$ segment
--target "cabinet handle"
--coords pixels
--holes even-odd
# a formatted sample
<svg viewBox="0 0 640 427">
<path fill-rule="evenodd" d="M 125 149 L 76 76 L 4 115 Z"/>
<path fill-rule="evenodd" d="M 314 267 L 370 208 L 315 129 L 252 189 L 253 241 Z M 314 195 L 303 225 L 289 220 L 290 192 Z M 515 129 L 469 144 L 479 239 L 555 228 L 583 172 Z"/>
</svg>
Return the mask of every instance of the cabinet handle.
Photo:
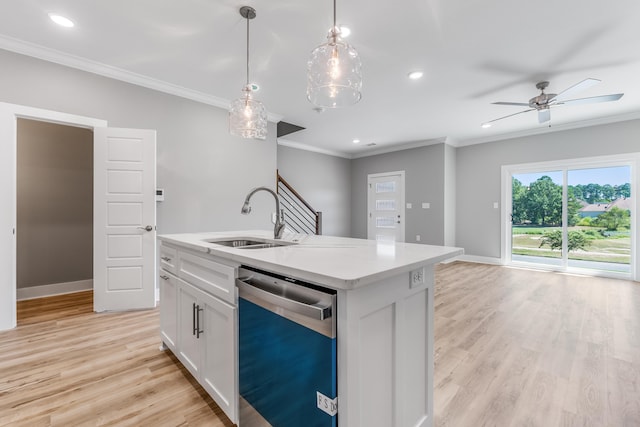
<svg viewBox="0 0 640 427">
<path fill-rule="evenodd" d="M 161 275 L 160 278 L 164 280 L 169 280 L 170 278 L 170 277 L 165 275 Z"/>
<path fill-rule="evenodd" d="M 171 260 L 171 258 L 169 257 L 164 256 L 160 258 L 162 259 L 161 260 L 165 261 L 166 262 L 170 262 Z"/>
<path fill-rule="evenodd" d="M 198 330 L 196 326 L 196 304 L 194 301 L 192 308 L 192 313 L 193 317 L 192 321 L 193 329 L 192 335 L 196 336 L 196 331 Z"/>
<path fill-rule="evenodd" d="M 198 304 L 196 307 L 197 317 L 196 338 L 199 339 L 200 334 L 204 332 L 204 331 L 200 329 L 200 312 L 204 311 L 203 310 Z"/>
</svg>

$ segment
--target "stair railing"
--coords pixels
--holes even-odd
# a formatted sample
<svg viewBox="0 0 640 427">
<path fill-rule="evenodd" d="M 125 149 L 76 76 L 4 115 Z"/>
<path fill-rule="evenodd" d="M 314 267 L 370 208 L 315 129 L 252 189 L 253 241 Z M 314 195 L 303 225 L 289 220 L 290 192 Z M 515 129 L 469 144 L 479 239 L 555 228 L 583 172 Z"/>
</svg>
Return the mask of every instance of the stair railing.
<svg viewBox="0 0 640 427">
<path fill-rule="evenodd" d="M 287 227 L 297 233 L 322 235 L 322 213 L 315 210 L 277 171 L 277 192 L 280 197 L 281 208 L 284 209 Z"/>
</svg>

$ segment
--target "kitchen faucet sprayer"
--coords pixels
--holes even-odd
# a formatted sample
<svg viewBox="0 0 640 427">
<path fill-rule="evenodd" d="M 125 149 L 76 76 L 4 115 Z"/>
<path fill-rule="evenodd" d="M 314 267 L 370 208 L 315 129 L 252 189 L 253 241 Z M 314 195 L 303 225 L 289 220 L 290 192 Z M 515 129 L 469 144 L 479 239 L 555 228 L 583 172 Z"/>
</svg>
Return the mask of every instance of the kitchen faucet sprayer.
<svg viewBox="0 0 640 427">
<path fill-rule="evenodd" d="M 249 214 L 251 211 L 251 207 L 249 203 L 251 198 L 256 192 L 260 191 L 264 191 L 268 192 L 273 195 L 276 203 L 276 219 L 274 229 L 274 239 L 280 239 L 284 231 L 285 226 L 284 211 L 280 209 L 280 204 L 278 196 L 274 191 L 266 187 L 257 187 L 250 191 L 246 197 L 243 205 L 241 209 L 241 213 L 245 215 Z"/>
</svg>

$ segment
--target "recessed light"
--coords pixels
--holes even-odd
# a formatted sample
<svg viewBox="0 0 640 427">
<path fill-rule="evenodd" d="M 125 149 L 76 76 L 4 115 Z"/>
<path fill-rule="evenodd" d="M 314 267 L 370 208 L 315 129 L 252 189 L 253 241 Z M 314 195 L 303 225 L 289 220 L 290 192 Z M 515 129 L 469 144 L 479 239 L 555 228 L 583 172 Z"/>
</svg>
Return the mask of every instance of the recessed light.
<svg viewBox="0 0 640 427">
<path fill-rule="evenodd" d="M 490 128 L 492 126 L 491 123 L 484 123 L 480 126 L 485 129 L 487 128 Z"/>
<path fill-rule="evenodd" d="M 58 14 L 50 13 L 49 16 L 52 21 L 61 26 L 68 28 L 74 27 L 75 26 L 74 22 L 70 20 L 70 19 Z"/>
<path fill-rule="evenodd" d="M 353 139 L 352 143 L 353 142 L 355 144 L 361 143 L 360 142 L 360 140 L 358 139 Z"/>
<path fill-rule="evenodd" d="M 408 77 L 413 80 L 416 80 L 422 78 L 424 73 L 421 71 L 413 71 L 408 74 Z"/>
<path fill-rule="evenodd" d="M 350 27 L 342 26 L 337 27 L 340 29 L 340 36 L 344 38 L 348 37 L 351 33 Z"/>
</svg>

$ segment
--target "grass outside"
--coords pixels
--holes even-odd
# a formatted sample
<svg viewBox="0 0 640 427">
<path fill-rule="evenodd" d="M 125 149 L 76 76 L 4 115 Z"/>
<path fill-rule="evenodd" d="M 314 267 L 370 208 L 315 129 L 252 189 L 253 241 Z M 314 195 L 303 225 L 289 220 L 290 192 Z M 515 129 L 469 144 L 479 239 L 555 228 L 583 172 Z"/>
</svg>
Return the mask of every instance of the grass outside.
<svg viewBox="0 0 640 427">
<path fill-rule="evenodd" d="M 629 231 L 614 232 L 610 237 L 597 236 L 588 240 L 589 243 L 585 250 L 573 251 L 569 253 L 569 259 L 578 260 L 630 264 L 630 254 L 631 242 Z M 548 246 L 540 247 L 540 242 L 544 233 L 549 231 L 560 230 L 562 227 L 535 227 L 525 226 L 523 227 L 513 226 L 512 249 L 512 253 L 516 255 L 524 255 L 553 258 L 561 258 L 561 251 L 557 250 L 551 250 Z M 589 231 L 595 231 L 597 234 L 599 229 L 593 227 L 569 227 L 570 231 L 578 230 Z"/>
</svg>

